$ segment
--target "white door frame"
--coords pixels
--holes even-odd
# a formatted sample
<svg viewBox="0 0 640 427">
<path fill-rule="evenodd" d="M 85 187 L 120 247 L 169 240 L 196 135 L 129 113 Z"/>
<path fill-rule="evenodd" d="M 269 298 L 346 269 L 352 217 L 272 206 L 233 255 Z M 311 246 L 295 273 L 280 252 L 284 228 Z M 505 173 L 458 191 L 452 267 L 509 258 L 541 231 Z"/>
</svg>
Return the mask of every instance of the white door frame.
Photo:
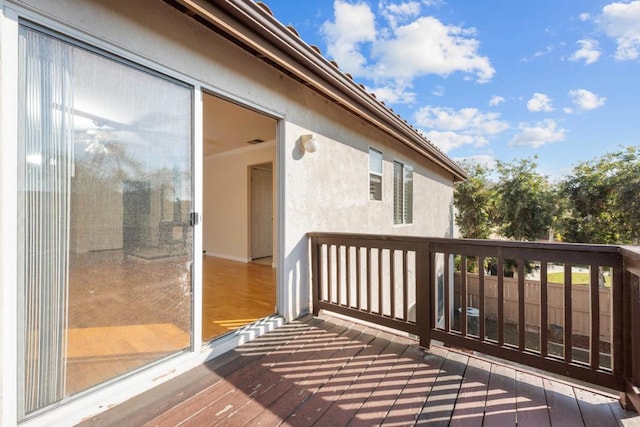
<svg viewBox="0 0 640 427">
<path fill-rule="evenodd" d="M 263 258 L 273 256 L 273 236 L 274 232 L 273 211 L 273 169 L 272 162 L 250 166 L 250 211 L 249 216 L 250 240 L 249 251 L 251 259 Z M 268 211 L 270 219 L 268 228 L 263 226 L 264 219 L 257 216 L 256 210 L 259 206 L 255 203 L 265 195 L 264 187 L 256 185 L 256 180 L 261 179 L 268 174 L 269 183 L 268 200 L 269 207 Z M 257 240 L 261 240 L 261 236 L 266 236 L 269 242 L 257 242 Z"/>
</svg>

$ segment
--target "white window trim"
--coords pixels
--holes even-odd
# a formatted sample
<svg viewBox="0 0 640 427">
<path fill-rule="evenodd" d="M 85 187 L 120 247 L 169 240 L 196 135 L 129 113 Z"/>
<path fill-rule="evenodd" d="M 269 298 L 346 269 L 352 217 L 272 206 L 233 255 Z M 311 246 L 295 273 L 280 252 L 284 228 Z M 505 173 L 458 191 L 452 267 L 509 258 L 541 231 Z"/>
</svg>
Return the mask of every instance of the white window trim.
<svg viewBox="0 0 640 427">
<path fill-rule="evenodd" d="M 18 317 L 17 306 L 17 287 L 10 285 L 17 283 L 17 275 L 18 255 L 16 249 L 18 245 L 17 222 L 17 199 L 18 189 L 17 178 L 18 154 L 16 141 L 18 137 L 18 84 L 18 46 L 19 42 L 18 31 L 18 13 L 6 6 L 0 12 L 0 92 L 3 98 L 0 113 L 1 132 L 0 137 L 0 197 L 7 203 L 2 203 L 0 209 L 0 250 L 2 255 L 0 259 L 0 281 L 1 303 L 0 326 L 2 330 L 2 342 L 0 346 L 1 369 L 0 378 L 0 425 L 17 425 L 17 376 L 15 371 L 17 364 L 17 321 Z"/>
<path fill-rule="evenodd" d="M 411 226 L 414 224 L 413 219 L 413 206 L 414 192 L 412 186 L 412 195 L 411 193 L 412 203 L 411 222 L 405 222 L 405 211 L 406 197 L 405 190 L 407 181 L 406 180 L 406 171 L 410 170 L 413 176 L 414 169 L 411 165 L 402 161 L 398 160 L 393 160 L 393 201 L 392 218 L 394 227 L 402 227 Z M 400 201 L 401 207 L 401 222 L 396 222 L 395 213 L 396 202 L 395 185 L 395 170 L 396 164 L 401 165 L 402 177 L 402 200 Z"/>
<path fill-rule="evenodd" d="M 368 198 L 369 202 L 375 202 L 379 203 L 383 201 L 384 197 L 384 156 L 381 150 L 371 146 L 369 146 L 367 151 L 369 164 L 368 171 L 367 179 L 368 187 Z M 372 199 L 370 194 L 371 178 L 372 174 L 380 177 L 381 192 L 380 199 Z M 370 165 L 370 161 L 371 151 L 375 151 L 380 154 L 381 158 L 381 171 L 380 173 L 372 171 Z"/>
</svg>

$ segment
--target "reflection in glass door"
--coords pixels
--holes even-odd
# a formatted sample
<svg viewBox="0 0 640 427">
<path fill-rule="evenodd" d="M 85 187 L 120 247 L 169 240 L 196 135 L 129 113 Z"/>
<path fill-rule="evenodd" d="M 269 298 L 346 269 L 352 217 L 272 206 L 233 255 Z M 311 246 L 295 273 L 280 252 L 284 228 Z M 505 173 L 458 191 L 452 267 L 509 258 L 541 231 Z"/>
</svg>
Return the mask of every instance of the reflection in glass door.
<svg viewBox="0 0 640 427">
<path fill-rule="evenodd" d="M 19 190 L 19 403 L 20 417 L 94 386 L 189 348 L 191 340 L 192 294 L 190 268 L 193 257 L 193 232 L 189 224 L 189 213 L 192 209 L 192 88 L 180 83 L 25 26 L 20 27 Z"/>
</svg>

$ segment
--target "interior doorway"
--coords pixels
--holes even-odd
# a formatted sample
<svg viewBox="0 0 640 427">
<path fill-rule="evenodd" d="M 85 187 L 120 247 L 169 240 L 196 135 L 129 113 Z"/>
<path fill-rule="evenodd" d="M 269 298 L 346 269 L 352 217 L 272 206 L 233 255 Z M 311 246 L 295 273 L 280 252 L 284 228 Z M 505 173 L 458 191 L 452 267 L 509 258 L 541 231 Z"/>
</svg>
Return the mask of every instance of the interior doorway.
<svg viewBox="0 0 640 427">
<path fill-rule="evenodd" d="M 204 149 L 203 174 L 203 308 L 202 341 L 207 342 L 276 312 L 276 281 L 274 239 L 276 234 L 274 218 L 277 195 L 274 191 L 275 186 L 276 142 L 277 120 L 264 114 L 205 92 L 203 99 L 203 127 Z"/>
<path fill-rule="evenodd" d="M 273 172 L 272 163 L 268 163 L 251 167 L 251 245 L 251 257 L 254 261 L 272 258 L 273 252 Z"/>
</svg>

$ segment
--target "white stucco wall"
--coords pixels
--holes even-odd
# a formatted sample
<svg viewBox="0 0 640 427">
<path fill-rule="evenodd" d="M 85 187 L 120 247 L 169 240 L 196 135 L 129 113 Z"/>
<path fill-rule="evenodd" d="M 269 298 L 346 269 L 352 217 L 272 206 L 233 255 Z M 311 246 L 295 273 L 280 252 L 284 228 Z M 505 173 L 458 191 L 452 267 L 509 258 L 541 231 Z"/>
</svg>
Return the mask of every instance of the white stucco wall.
<svg viewBox="0 0 640 427">
<path fill-rule="evenodd" d="M 318 149 L 315 153 L 300 153 L 300 145 L 295 136 L 305 133 L 305 129 L 291 123 L 287 123 L 287 141 L 285 152 L 287 156 L 285 216 L 286 230 L 286 258 L 284 276 L 288 290 L 293 295 L 286 310 L 292 314 L 309 310 L 309 287 L 298 284 L 308 276 L 308 245 L 305 234 L 310 231 L 317 231 L 451 237 L 453 222 L 452 214 L 453 190 L 452 178 L 447 179 L 430 167 L 426 161 L 419 161 L 407 150 L 393 146 L 388 138 L 374 130 L 365 131 L 363 136 L 346 127 L 342 128 L 335 123 L 315 123 L 319 129 L 331 129 L 331 136 L 317 135 Z M 393 225 L 393 165 L 394 159 L 414 167 L 414 191 L 413 224 L 405 225 Z M 369 201 L 369 158 L 368 150 L 370 146 L 383 152 L 383 190 L 382 201 Z"/>
</svg>

